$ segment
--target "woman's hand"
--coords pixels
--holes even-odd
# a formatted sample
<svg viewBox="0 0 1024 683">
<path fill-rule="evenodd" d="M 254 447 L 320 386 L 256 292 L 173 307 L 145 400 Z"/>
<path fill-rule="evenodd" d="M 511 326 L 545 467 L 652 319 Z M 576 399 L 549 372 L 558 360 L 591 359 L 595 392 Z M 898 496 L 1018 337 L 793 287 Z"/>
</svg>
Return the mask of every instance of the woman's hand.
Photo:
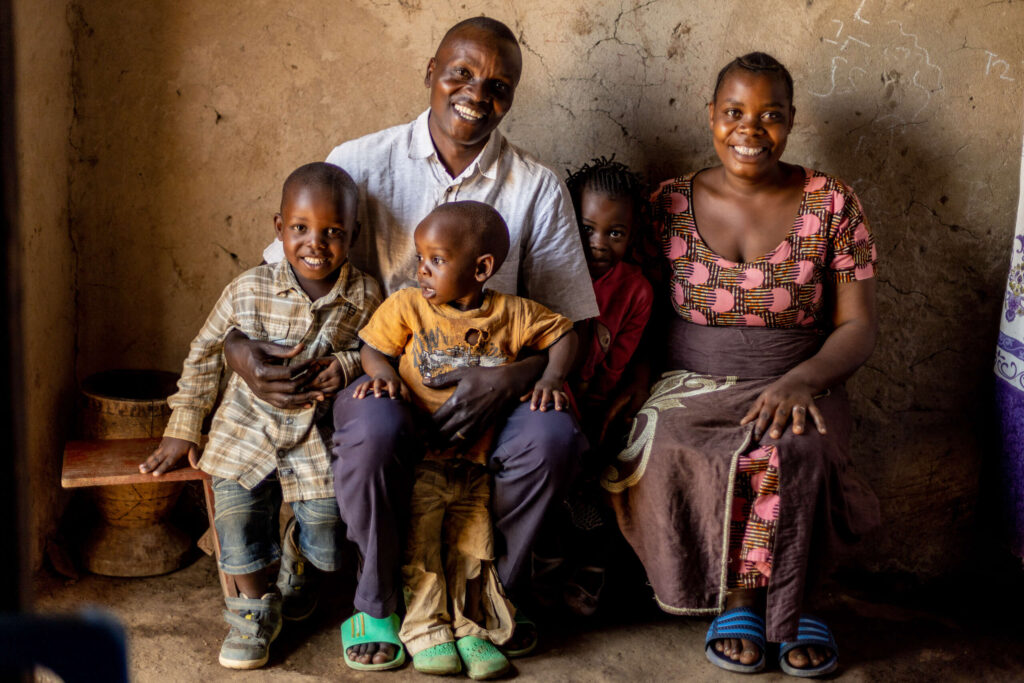
<svg viewBox="0 0 1024 683">
<path fill-rule="evenodd" d="M 528 390 L 532 382 L 544 369 L 548 357 L 542 354 L 504 365 L 495 367 L 463 367 L 424 381 L 424 385 L 437 389 L 457 384 L 455 391 L 432 416 L 441 441 L 455 445 L 464 440 L 472 440 L 493 424 L 508 405 L 514 402 Z"/>
<path fill-rule="evenodd" d="M 303 350 L 303 344 L 289 347 L 269 342 L 253 341 L 237 330 L 232 330 L 225 340 L 224 351 L 227 364 L 241 378 L 257 397 L 278 408 L 302 408 L 324 398 L 322 390 L 299 390 L 307 380 L 307 369 L 313 359 L 294 365 L 283 364 Z"/>
<path fill-rule="evenodd" d="M 182 457 L 187 456 L 189 464 L 194 468 L 198 468 L 198 444 L 182 439 L 170 437 L 164 437 L 154 452 L 138 467 L 141 473 L 151 473 L 155 476 L 161 475 L 172 468 Z"/>
<path fill-rule="evenodd" d="M 740 421 L 741 426 L 755 421 L 753 439 L 758 442 L 766 432 L 771 439 L 780 439 L 788 423 L 792 420 L 792 432 L 797 435 L 803 434 L 806 428 L 807 415 L 810 415 L 819 433 L 827 433 L 824 417 L 813 401 L 813 389 L 808 384 L 787 375 L 768 386 L 758 397 L 751 408 Z"/>
<path fill-rule="evenodd" d="M 813 356 L 791 370 L 765 389 L 741 421 L 744 425 L 755 420 L 754 437 L 757 441 L 767 432 L 771 438 L 780 438 L 791 418 L 793 434 L 805 433 L 808 412 L 820 433 L 825 433 L 824 420 L 812 397 L 845 380 L 867 360 L 873 350 L 878 329 L 877 314 L 875 304 L 875 279 L 870 279 L 838 284 L 835 288 L 832 319 L 833 328 L 819 351 Z"/>
</svg>

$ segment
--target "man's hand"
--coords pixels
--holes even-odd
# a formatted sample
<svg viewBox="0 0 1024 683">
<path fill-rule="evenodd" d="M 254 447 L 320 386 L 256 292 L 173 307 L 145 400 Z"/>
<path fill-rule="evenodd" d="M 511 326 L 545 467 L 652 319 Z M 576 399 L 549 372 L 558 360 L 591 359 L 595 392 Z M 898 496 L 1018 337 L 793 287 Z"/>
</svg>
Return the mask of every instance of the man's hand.
<svg viewBox="0 0 1024 683">
<path fill-rule="evenodd" d="M 182 457 L 187 455 L 189 464 L 194 468 L 198 468 L 198 445 L 187 440 L 170 437 L 164 437 L 159 445 L 145 461 L 138 466 L 141 473 L 151 473 L 155 476 L 159 476 L 171 469 Z"/>
<path fill-rule="evenodd" d="M 226 363 L 244 381 L 257 397 L 276 407 L 287 409 L 306 407 L 316 401 L 324 400 L 325 392 L 318 389 L 304 388 L 309 379 L 309 366 L 316 363 L 318 359 L 311 359 L 295 365 L 284 364 L 303 350 L 303 344 L 290 347 L 269 342 L 253 341 L 237 330 L 232 330 L 226 338 L 224 348 Z"/>
<path fill-rule="evenodd" d="M 472 441 L 497 421 L 498 417 L 509 404 L 516 403 L 518 398 L 528 391 L 534 379 L 538 377 L 546 365 L 547 357 L 542 354 L 501 366 L 488 368 L 480 367 L 470 367 L 460 368 L 424 381 L 424 385 L 437 389 L 457 384 L 455 392 L 432 416 L 441 441 L 457 446 L 463 441 Z"/>
</svg>

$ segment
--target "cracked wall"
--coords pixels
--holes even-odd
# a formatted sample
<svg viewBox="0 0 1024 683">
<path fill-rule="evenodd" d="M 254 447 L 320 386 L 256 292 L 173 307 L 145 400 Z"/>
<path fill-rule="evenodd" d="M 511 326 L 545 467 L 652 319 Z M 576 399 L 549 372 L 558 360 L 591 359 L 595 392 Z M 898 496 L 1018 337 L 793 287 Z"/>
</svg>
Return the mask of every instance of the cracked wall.
<svg viewBox="0 0 1024 683">
<path fill-rule="evenodd" d="M 971 545 L 976 527 L 987 396 L 1015 206 L 1021 149 L 1024 3 L 856 0 L 757 3 L 728 0 L 575 3 L 564 0 L 485 2 L 384 1 L 220 4 L 81 0 L 75 3 L 76 72 L 71 193 L 75 240 L 79 246 L 80 375 L 112 367 L 178 368 L 189 343 L 226 281 L 260 260 L 283 177 L 300 163 L 323 158 L 338 142 L 413 118 L 426 107 L 424 68 L 445 28 L 461 18 L 482 12 L 506 21 L 523 40 L 524 74 L 512 111 L 502 126 L 507 136 L 558 170 L 613 152 L 655 181 L 715 162 L 704 110 L 718 67 L 752 48 L 770 51 L 790 67 L 796 80 L 796 124 L 785 158 L 840 175 L 858 190 L 880 243 L 879 298 L 883 330 L 876 354 L 851 383 L 858 426 L 857 459 L 881 496 L 888 525 L 860 548 L 858 560 L 870 567 L 934 574 L 952 570 Z"/>
</svg>

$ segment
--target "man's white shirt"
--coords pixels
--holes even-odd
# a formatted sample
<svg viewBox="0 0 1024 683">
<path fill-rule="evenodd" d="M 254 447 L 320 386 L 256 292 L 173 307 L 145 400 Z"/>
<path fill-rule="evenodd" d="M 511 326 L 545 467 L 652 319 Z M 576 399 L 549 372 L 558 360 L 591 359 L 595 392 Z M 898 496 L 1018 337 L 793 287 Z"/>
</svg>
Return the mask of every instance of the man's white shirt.
<svg viewBox="0 0 1024 683">
<path fill-rule="evenodd" d="M 376 277 L 388 295 L 415 284 L 416 260 L 413 233 L 418 223 L 436 207 L 451 201 L 476 200 L 494 207 L 506 221 L 511 236 L 508 259 L 487 284 L 487 288 L 532 299 L 575 321 L 599 315 L 568 190 L 554 172 L 509 142 L 495 129 L 478 157 L 454 180 L 439 159 L 428 130 L 429 109 L 410 123 L 390 128 L 338 145 L 326 160 L 346 170 L 358 185 L 360 233 L 349 256 L 356 267 Z M 283 260 L 282 243 L 277 239 L 264 250 L 264 258 L 269 264 Z"/>
</svg>

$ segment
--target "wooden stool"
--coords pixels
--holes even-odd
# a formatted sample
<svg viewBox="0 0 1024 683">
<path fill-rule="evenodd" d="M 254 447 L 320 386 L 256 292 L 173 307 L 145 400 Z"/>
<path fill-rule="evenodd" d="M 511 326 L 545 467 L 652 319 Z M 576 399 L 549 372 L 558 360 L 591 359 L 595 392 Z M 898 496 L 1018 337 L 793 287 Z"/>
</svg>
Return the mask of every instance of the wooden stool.
<svg viewBox="0 0 1024 683">
<path fill-rule="evenodd" d="M 90 487 L 103 521 L 87 538 L 82 554 L 86 568 L 95 573 L 113 576 L 148 576 L 166 573 L 180 567 L 192 544 L 190 539 L 166 519 L 187 480 L 202 480 L 216 557 L 219 561 L 220 547 L 214 524 L 214 499 L 209 475 L 187 466 L 167 472 L 159 477 L 139 472 L 138 466 L 159 446 L 160 438 L 98 439 L 68 442 L 65 447 L 61 483 L 64 488 Z M 234 582 L 221 572 L 220 579 L 226 595 L 235 594 Z"/>
</svg>

